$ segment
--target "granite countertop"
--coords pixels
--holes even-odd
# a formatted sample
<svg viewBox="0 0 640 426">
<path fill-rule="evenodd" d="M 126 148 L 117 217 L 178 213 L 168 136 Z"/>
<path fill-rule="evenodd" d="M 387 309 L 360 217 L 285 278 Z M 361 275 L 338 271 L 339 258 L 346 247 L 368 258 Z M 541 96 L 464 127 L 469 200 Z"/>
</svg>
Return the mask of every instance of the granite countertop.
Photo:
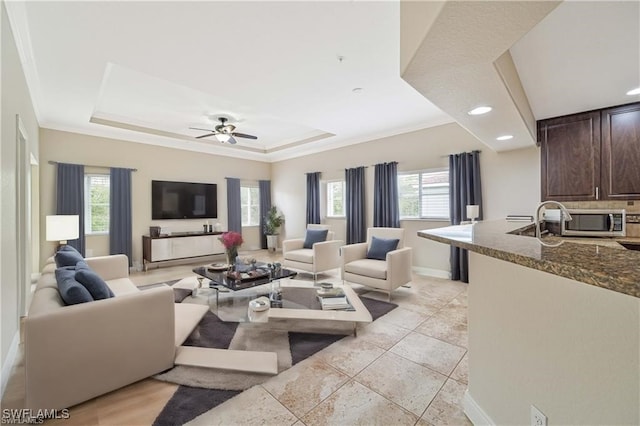
<svg viewBox="0 0 640 426">
<path fill-rule="evenodd" d="M 504 220 L 479 222 L 475 224 L 453 226 L 419 231 L 418 236 L 458 247 L 506 261 L 632 296 L 640 298 L 640 251 L 628 250 L 618 244 L 620 242 L 635 244 L 640 244 L 640 238 L 625 237 L 621 238 L 590 238 L 586 239 L 557 237 L 551 236 L 543 238 L 544 243 L 564 242 L 558 247 L 545 246 L 532 236 L 527 236 L 533 228 L 533 222 L 512 222 Z"/>
</svg>

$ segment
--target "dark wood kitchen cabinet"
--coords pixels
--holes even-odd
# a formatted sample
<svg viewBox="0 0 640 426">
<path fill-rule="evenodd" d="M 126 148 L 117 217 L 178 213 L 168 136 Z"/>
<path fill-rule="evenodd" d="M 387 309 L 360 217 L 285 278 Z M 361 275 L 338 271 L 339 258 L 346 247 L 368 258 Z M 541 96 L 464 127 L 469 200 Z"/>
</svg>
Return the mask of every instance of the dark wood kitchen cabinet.
<svg viewBox="0 0 640 426">
<path fill-rule="evenodd" d="M 637 103 L 538 121 L 538 138 L 541 149 L 541 200 L 576 201 L 615 200 L 625 200 L 640 199 L 640 103 Z"/>
<path fill-rule="evenodd" d="M 550 119 L 539 122 L 538 126 L 539 138 L 541 145 L 541 178 L 542 182 L 541 195 L 543 200 L 575 201 L 590 200 L 596 200 L 600 175 L 600 111 L 577 114 Z"/>
<path fill-rule="evenodd" d="M 601 182 L 603 199 L 620 200 L 640 199 L 640 103 L 611 108 L 602 111 L 601 123 L 602 133 L 602 161 Z"/>
</svg>

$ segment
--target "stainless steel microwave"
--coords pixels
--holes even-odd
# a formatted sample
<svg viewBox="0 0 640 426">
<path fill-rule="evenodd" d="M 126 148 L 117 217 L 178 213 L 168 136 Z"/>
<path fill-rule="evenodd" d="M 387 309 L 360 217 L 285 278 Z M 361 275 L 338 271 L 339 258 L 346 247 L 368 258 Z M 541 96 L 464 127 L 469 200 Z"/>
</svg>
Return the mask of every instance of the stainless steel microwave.
<svg viewBox="0 0 640 426">
<path fill-rule="evenodd" d="M 564 236 L 571 236 L 622 237 L 626 236 L 626 210 L 622 209 L 567 209 L 573 220 L 561 220 L 560 210 L 546 210 L 544 216 L 550 230 L 555 233 Z"/>
</svg>

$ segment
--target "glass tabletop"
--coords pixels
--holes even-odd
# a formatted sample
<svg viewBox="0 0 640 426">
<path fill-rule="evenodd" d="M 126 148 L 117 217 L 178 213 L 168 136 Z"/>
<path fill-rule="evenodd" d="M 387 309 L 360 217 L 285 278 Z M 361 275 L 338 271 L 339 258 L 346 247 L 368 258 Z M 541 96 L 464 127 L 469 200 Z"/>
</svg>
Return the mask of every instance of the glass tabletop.
<svg viewBox="0 0 640 426">
<path fill-rule="evenodd" d="M 256 299 L 263 296 L 269 298 L 271 293 L 271 284 L 264 284 L 262 285 L 253 287 L 232 292 L 221 292 L 215 302 L 211 300 L 211 311 L 215 313 L 222 321 L 239 322 L 246 322 L 250 321 L 248 307 L 251 300 Z M 287 287 L 281 287 L 279 300 L 271 302 L 271 308 L 321 310 L 322 308 L 317 296 L 317 289 L 313 288 Z"/>
<path fill-rule="evenodd" d="M 251 288 L 267 284 L 273 280 L 296 277 L 297 272 L 285 268 L 281 268 L 274 273 L 270 273 L 270 270 L 266 263 L 259 262 L 253 267 L 248 265 L 244 267 L 239 271 L 241 275 L 234 277 L 229 275 L 227 270 L 222 270 L 209 266 L 205 266 L 194 268 L 193 272 L 210 280 L 209 287 L 222 286 L 234 291 Z"/>
</svg>

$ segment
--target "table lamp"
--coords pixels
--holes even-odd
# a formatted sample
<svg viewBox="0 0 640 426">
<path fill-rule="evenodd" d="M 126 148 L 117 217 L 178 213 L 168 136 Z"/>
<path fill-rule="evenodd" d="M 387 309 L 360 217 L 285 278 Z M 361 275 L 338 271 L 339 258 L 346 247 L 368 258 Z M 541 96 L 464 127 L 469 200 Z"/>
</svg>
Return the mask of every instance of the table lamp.
<svg viewBox="0 0 640 426">
<path fill-rule="evenodd" d="M 71 240 L 79 238 L 79 215 L 46 215 L 46 241 L 58 241 L 60 246 L 66 245 L 68 240 Z"/>
<path fill-rule="evenodd" d="M 468 205 L 466 206 L 467 218 L 470 219 L 472 224 L 476 223 L 476 220 L 479 216 L 479 205 Z"/>
</svg>

